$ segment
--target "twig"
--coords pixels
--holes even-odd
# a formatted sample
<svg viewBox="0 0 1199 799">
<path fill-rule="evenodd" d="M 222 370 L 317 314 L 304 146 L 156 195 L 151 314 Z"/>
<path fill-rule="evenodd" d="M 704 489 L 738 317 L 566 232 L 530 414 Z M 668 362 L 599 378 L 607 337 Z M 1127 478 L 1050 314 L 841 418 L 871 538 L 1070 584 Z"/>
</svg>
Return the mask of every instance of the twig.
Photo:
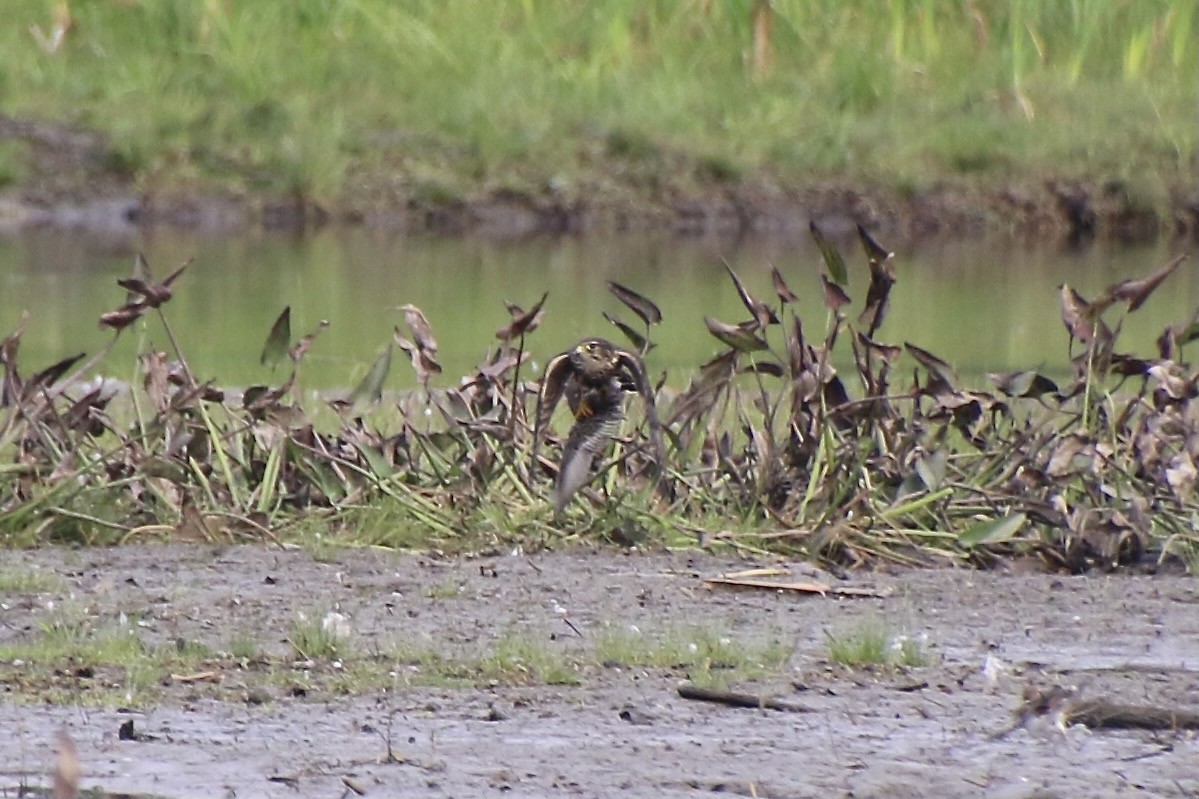
<svg viewBox="0 0 1199 799">
<path fill-rule="evenodd" d="M 843 587 L 814 582 L 782 582 L 748 579 L 736 579 L 725 577 L 705 578 L 705 584 L 730 587 L 777 591 L 784 591 L 825 596 L 829 595 L 862 598 L 886 598 L 893 592 L 889 589 L 878 589 L 862 587 Z"/>
<path fill-rule="evenodd" d="M 1090 728 L 1161 730 L 1199 730 L 1199 711 L 1177 708 L 1168 708 L 1153 706 L 1127 705 L 1097 700 L 1068 701 L 1061 712 L 1065 725 L 1080 724 Z"/>
<path fill-rule="evenodd" d="M 815 711 L 805 706 L 786 702 L 767 696 L 738 693 L 700 687 L 690 683 L 681 683 L 677 690 L 680 698 L 726 705 L 731 707 L 765 709 L 783 712 L 806 713 Z"/>
<path fill-rule="evenodd" d="M 1055 686 L 1043 691 L 1026 687 L 1023 701 L 1016 712 L 1016 721 L 1010 726 L 991 735 L 995 740 L 1025 726 L 1034 717 L 1053 715 L 1061 728 L 1079 724 L 1092 729 L 1136 729 L 1162 731 L 1199 730 L 1199 710 L 1182 708 L 1169 708 L 1147 705 L 1130 705 L 1098 700 L 1077 699 L 1070 690 Z"/>
</svg>

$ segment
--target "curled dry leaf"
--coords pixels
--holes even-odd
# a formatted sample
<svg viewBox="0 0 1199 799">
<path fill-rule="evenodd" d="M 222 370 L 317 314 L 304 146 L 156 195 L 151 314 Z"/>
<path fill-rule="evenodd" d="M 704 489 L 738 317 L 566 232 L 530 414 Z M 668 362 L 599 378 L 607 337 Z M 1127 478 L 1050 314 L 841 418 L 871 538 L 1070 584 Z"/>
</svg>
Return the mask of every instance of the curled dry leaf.
<svg viewBox="0 0 1199 799">
<path fill-rule="evenodd" d="M 329 320 L 320 320 L 316 329 L 312 332 L 305 335 L 288 350 L 288 357 L 295 363 L 301 362 L 311 348 L 319 334 L 330 326 Z"/>
<path fill-rule="evenodd" d="M 652 346 L 646 337 L 606 311 L 601 311 L 603 317 L 618 329 L 634 347 L 638 351 L 643 354 L 647 352 Z"/>
<path fill-rule="evenodd" d="M 1007 373 L 988 373 L 988 379 L 1002 392 L 1009 397 L 1038 397 L 1048 394 L 1056 394 L 1060 391 L 1058 385 L 1051 379 L 1035 371 L 1029 370 Z"/>
<path fill-rule="evenodd" d="M 949 386 L 955 385 L 957 381 L 956 373 L 948 363 L 930 352 L 909 342 L 905 342 L 904 347 L 910 355 L 928 371 L 929 375 L 939 382 Z"/>
<path fill-rule="evenodd" d="M 742 352 L 748 352 L 764 350 L 768 348 L 767 342 L 756 334 L 757 322 L 743 323 L 739 325 L 733 325 L 722 322 L 711 317 L 705 317 L 704 321 L 710 333 L 719 340 L 736 350 Z"/>
<path fill-rule="evenodd" d="M 139 254 L 137 263 L 141 268 L 135 267 L 135 276 L 117 281 L 118 285 L 127 290 L 127 300 L 126 305 L 141 305 L 151 308 L 157 308 L 164 304 L 172 298 L 172 285 L 178 278 L 192 263 L 192 259 L 187 260 L 159 283 L 154 283 L 149 278 L 149 268 L 143 257 Z M 138 276 L 139 271 L 145 274 L 145 278 Z"/>
<path fill-rule="evenodd" d="M 548 292 L 543 294 L 539 301 L 527 311 L 523 311 L 520 307 L 512 304 L 507 304 L 508 311 L 514 317 L 510 324 L 496 331 L 496 337 L 503 341 L 509 341 L 532 332 L 539 326 L 542 316 L 542 308 L 548 296 Z"/>
<path fill-rule="evenodd" d="M 428 350 L 402 336 L 397 327 L 394 332 L 394 338 L 397 344 L 409 357 L 419 382 L 426 387 L 431 376 L 442 372 L 442 367 L 433 357 L 432 353 Z"/>
<path fill-rule="evenodd" d="M 859 317 L 859 323 L 867 328 L 867 335 L 872 337 L 884 321 L 889 301 L 890 292 L 896 281 L 893 260 L 888 252 L 885 258 L 878 260 L 871 258 L 869 264 L 871 279 L 867 295 L 865 308 Z"/>
<path fill-rule="evenodd" d="M 1186 259 L 1186 255 L 1179 255 L 1165 266 L 1147 277 L 1139 280 L 1125 280 L 1110 286 L 1095 304 L 1104 308 L 1114 302 L 1127 301 L 1129 312 L 1136 311 L 1149 297 L 1180 265 Z"/>
<path fill-rule="evenodd" d="M 1067 284 L 1063 284 L 1060 289 L 1061 313 L 1064 324 L 1073 338 L 1086 343 L 1096 338 L 1102 343 L 1110 342 L 1113 336 L 1111 331 L 1099 316 L 1102 309 L 1091 305 L 1076 291 Z"/>
<path fill-rule="evenodd" d="M 135 303 L 126 305 L 112 311 L 106 312 L 100 316 L 99 323 L 101 327 L 108 327 L 120 331 L 144 315 L 149 308 L 143 304 Z"/>
<path fill-rule="evenodd" d="M 61 360 L 43 369 L 31 376 L 25 384 L 23 392 L 24 396 L 29 397 L 38 391 L 49 388 L 66 374 L 74 364 L 84 357 L 83 352 Z"/>
<path fill-rule="evenodd" d="M 629 308 L 644 322 L 647 327 L 661 323 L 662 317 L 660 309 L 653 301 L 615 281 L 608 281 L 607 286 L 614 296 Z"/>
<path fill-rule="evenodd" d="M 901 346 L 881 343 L 874 340 L 865 334 L 859 333 L 857 339 L 870 353 L 877 355 L 889 363 L 893 363 L 899 356 L 903 350 Z"/>
<path fill-rule="evenodd" d="M 777 324 L 779 320 L 767 304 L 757 299 L 749 292 L 740 278 L 726 260 L 722 262 L 732 281 L 743 303 L 759 327 L 764 327 L 771 324 Z"/>
<path fill-rule="evenodd" d="M 892 260 L 895 254 L 884 247 L 859 223 L 856 228 L 859 237 L 870 264 L 880 264 L 885 261 Z"/>
<path fill-rule="evenodd" d="M 826 275 L 822 274 L 821 277 L 825 305 L 832 312 L 837 313 L 839 309 L 852 302 L 847 293 L 837 284 L 829 279 Z"/>
<path fill-rule="evenodd" d="M 774 289 L 780 301 L 784 304 L 792 303 L 797 301 L 798 297 L 791 291 L 777 267 L 772 266 L 771 271 L 772 281 Z"/>
<path fill-rule="evenodd" d="M 403 313 L 406 324 L 411 332 L 415 344 L 422 352 L 426 353 L 432 358 L 436 357 L 438 350 L 438 344 L 433 334 L 431 326 L 422 310 L 411 304 L 407 304 L 399 308 Z"/>
</svg>

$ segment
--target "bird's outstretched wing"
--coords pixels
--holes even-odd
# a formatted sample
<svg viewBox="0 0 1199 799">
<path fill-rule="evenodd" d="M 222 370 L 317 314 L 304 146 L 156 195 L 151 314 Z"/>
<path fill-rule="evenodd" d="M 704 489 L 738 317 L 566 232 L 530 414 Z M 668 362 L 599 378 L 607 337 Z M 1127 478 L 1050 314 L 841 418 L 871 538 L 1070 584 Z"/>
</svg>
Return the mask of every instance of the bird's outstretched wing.
<svg viewBox="0 0 1199 799">
<path fill-rule="evenodd" d="M 535 413 L 530 480 L 536 475 L 538 468 L 538 453 L 542 431 L 548 425 L 557 406 L 562 397 L 568 380 L 575 373 L 571 357 L 572 351 L 568 350 L 552 358 L 546 366 L 538 396 Z"/>
<path fill-rule="evenodd" d="M 635 388 L 645 404 L 645 412 L 650 428 L 651 444 L 659 476 L 666 470 L 666 457 L 662 427 L 656 411 L 653 388 L 649 381 L 641 358 L 632 352 L 617 348 L 618 366 L 631 377 Z"/>
<path fill-rule="evenodd" d="M 573 495 L 591 479 L 591 472 L 596 458 L 605 448 L 619 429 L 622 418 L 620 399 L 614 404 L 604 406 L 597 414 L 578 419 L 573 426 L 563 450 L 561 462 L 554 488 L 555 517 L 560 517 Z"/>
</svg>

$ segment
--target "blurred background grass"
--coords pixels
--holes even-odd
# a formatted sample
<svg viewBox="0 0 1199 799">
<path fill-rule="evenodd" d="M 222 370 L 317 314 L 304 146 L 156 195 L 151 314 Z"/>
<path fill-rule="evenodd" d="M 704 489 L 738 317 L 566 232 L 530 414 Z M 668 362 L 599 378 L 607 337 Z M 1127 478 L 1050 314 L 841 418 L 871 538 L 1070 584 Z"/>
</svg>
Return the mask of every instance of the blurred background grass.
<svg viewBox="0 0 1199 799">
<path fill-rule="evenodd" d="M 400 0 L 30 0 L 6 5 L 7 24 L 0 28 L 0 104 L 9 115 L 76 123 L 112 134 L 106 159 L 149 191 L 161 186 L 308 195 L 324 202 L 385 202 L 395 197 L 442 203 L 492 188 L 653 193 L 672 187 L 749 180 L 813 181 L 833 176 L 915 191 L 946 178 L 993 184 L 1051 175 L 1123 180 L 1151 203 L 1192 170 L 1196 122 L 1197 0 L 646 0 L 439 2 Z M 19 150 L 0 151 L 0 183 L 23 180 Z"/>
</svg>

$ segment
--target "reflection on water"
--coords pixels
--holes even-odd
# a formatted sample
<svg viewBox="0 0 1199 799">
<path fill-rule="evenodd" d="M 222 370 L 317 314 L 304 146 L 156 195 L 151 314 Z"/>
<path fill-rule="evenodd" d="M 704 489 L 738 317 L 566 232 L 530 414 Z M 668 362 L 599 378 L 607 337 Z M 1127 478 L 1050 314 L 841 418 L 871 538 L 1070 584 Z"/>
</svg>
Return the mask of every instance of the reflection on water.
<svg viewBox="0 0 1199 799">
<path fill-rule="evenodd" d="M 703 327 L 705 314 L 736 323 L 747 316 L 720 263 L 724 257 L 759 297 L 774 301 L 768 270 L 777 265 L 797 295 L 806 334 L 818 339 L 826 324 L 819 283 L 820 256 L 807 240 L 678 238 L 667 235 L 497 241 L 472 238 L 398 237 L 374 230 L 325 231 L 301 237 L 257 235 L 217 238 L 154 230 L 139 240 L 106 241 L 91 235 L 42 231 L 0 240 L 0 336 L 15 327 L 23 308 L 32 315 L 20 355 L 26 372 L 78 351 L 95 352 L 108 339 L 95 320 L 125 298 L 114 280 L 128 274 L 137 249 L 144 251 L 159 277 L 193 256 L 196 264 L 176 283 L 177 295 L 165 309 L 196 374 L 235 386 L 272 379 L 257 360 L 271 323 L 285 305 L 292 306 L 293 334 L 298 337 L 326 318 L 332 324 L 314 346 L 301 379 L 308 389 L 347 386 L 359 380 L 402 319 L 395 307 L 411 302 L 424 309 L 440 341 L 446 386 L 468 371 L 494 341 L 494 332 L 508 321 L 504 301 L 529 306 L 548 290 L 547 316 L 529 344 L 540 362 L 585 335 L 620 336 L 600 314 L 605 309 L 637 322 L 607 291 L 605 281 L 617 280 L 657 301 L 665 316 L 648 363 L 653 373 L 668 368 L 674 383 L 720 348 Z M 897 251 L 898 277 L 890 313 L 877 339 L 897 343 L 911 341 L 947 359 L 963 373 L 1038 367 L 1059 371 L 1065 367 L 1067 338 L 1060 322 L 1057 286 L 1066 281 L 1090 298 L 1110 282 L 1149 273 L 1192 245 L 1179 242 L 1138 249 L 1092 248 L 1076 252 L 962 241 L 930 243 Z M 1164 324 L 1187 318 L 1199 301 L 1199 260 L 1190 260 L 1125 325 L 1125 348 L 1147 353 Z M 855 315 L 865 297 L 866 266 L 855 240 L 842 242 L 851 271 Z M 132 375 L 137 329 L 130 329 L 104 372 L 128 379 Z M 153 347 L 167 348 L 166 337 L 154 321 L 144 331 Z M 410 384 L 411 370 L 397 357 L 392 385 Z"/>
</svg>

